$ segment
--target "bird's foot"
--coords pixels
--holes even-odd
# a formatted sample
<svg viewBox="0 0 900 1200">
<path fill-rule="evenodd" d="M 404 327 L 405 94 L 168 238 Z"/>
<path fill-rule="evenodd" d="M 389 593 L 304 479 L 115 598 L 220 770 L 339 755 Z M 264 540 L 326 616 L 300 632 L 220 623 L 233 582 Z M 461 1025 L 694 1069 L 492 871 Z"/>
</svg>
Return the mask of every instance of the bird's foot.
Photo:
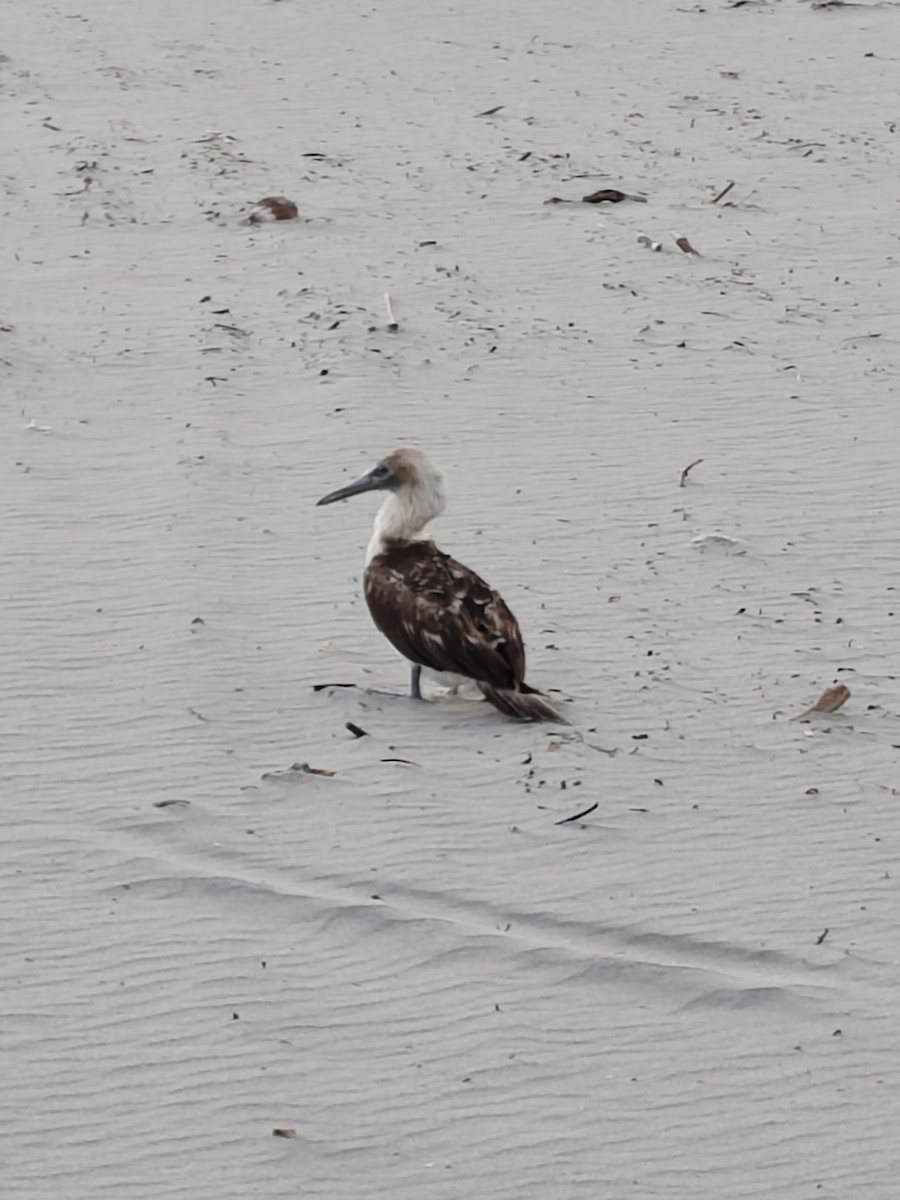
<svg viewBox="0 0 900 1200">
<path fill-rule="evenodd" d="M 410 687 L 410 698 L 417 700 L 423 700 L 420 686 L 421 674 L 422 670 L 421 665 L 413 665 L 411 670 Z"/>
</svg>

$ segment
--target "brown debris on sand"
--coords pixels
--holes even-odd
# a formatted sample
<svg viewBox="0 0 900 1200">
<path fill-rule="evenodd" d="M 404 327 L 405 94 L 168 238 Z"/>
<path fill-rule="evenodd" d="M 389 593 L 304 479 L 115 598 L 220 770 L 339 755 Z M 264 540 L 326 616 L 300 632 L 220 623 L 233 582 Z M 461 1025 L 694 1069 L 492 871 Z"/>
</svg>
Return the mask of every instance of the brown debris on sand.
<svg viewBox="0 0 900 1200">
<path fill-rule="evenodd" d="M 646 203 L 646 198 L 641 196 L 630 195 L 615 189 L 610 189 L 601 189 L 581 198 L 583 203 L 596 204 L 605 202 L 614 203 L 618 203 L 628 200 L 642 203 Z"/>
<path fill-rule="evenodd" d="M 696 250 L 685 236 L 676 234 L 673 231 L 672 236 L 675 244 L 686 254 L 700 257 L 700 252 Z"/>
<path fill-rule="evenodd" d="M 815 712 L 832 713 L 842 707 L 851 695 L 849 688 L 843 684 L 837 684 L 824 690 L 813 705 L 794 717 L 790 720 L 800 720 Z"/>
<path fill-rule="evenodd" d="M 299 214 L 297 205 L 292 201 L 284 196 L 269 196 L 256 203 L 250 213 L 248 219 L 249 224 L 297 219 Z"/>
<path fill-rule="evenodd" d="M 626 201 L 642 203 L 647 203 L 646 197 L 628 194 L 616 189 L 604 188 L 582 197 L 580 201 L 573 199 L 554 196 L 545 201 L 544 204 L 572 204 L 579 203 L 594 204 L 607 203 L 616 204 Z"/>
</svg>

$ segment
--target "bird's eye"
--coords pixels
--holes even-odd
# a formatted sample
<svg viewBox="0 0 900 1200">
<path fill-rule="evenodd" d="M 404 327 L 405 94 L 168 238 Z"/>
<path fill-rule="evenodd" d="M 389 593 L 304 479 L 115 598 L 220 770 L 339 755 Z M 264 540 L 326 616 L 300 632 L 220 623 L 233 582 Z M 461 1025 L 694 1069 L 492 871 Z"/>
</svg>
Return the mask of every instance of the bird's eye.
<svg viewBox="0 0 900 1200">
<path fill-rule="evenodd" d="M 383 464 L 379 464 L 373 471 L 373 477 L 379 479 L 386 478 L 389 473 L 387 466 Z"/>
</svg>

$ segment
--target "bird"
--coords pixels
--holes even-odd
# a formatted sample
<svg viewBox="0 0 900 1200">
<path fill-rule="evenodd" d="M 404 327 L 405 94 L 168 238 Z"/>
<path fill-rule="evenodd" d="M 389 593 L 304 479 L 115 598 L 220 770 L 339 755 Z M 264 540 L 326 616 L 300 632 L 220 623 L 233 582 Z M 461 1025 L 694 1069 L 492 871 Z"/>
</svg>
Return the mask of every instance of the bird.
<svg viewBox="0 0 900 1200">
<path fill-rule="evenodd" d="M 386 455 L 367 474 L 317 500 L 317 506 L 328 505 L 367 492 L 387 492 L 386 498 L 377 513 L 365 560 L 364 593 L 375 626 L 411 664 L 410 696 L 422 700 L 420 681 L 423 668 L 454 688 L 471 679 L 493 707 L 511 718 L 569 724 L 545 696 L 525 682 L 525 652 L 518 621 L 500 595 L 473 571 L 439 549 L 423 530 L 445 510 L 446 498 L 443 474 L 420 449 L 404 446 Z"/>
</svg>

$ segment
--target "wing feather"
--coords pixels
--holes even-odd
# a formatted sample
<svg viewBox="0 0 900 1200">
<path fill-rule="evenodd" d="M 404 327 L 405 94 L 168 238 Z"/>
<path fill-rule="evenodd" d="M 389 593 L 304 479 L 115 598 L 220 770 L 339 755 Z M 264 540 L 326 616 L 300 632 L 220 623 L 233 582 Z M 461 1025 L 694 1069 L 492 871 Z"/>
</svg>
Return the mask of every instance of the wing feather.
<svg viewBox="0 0 900 1200">
<path fill-rule="evenodd" d="M 367 603 L 376 626 L 405 658 L 433 670 L 451 672 L 503 689 L 514 688 L 525 680 L 525 654 L 518 622 L 500 595 L 475 573 L 436 548 L 432 542 L 408 542 L 391 544 L 371 561 L 366 570 L 364 587 Z"/>
</svg>

